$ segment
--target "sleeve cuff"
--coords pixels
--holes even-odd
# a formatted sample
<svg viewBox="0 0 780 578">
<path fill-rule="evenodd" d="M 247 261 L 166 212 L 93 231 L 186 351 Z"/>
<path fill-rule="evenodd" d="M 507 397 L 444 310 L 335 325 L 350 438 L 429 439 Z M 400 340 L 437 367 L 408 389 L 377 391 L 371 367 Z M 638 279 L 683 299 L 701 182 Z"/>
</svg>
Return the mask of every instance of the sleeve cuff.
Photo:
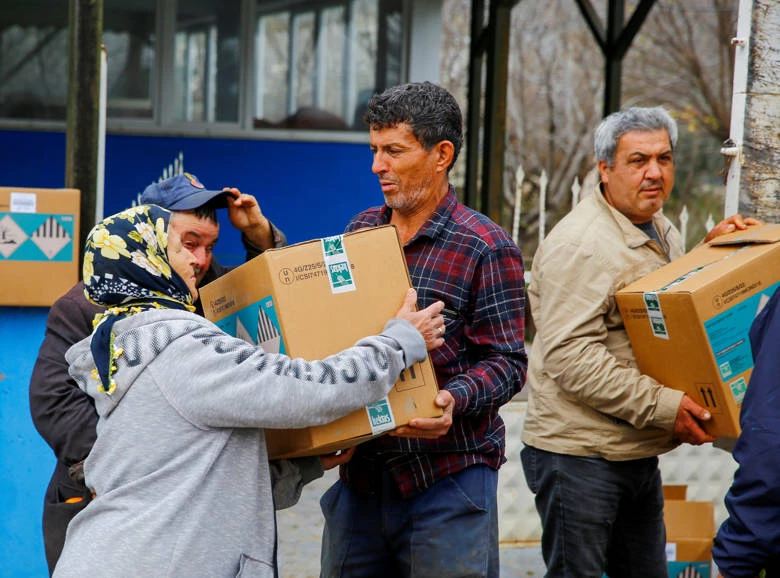
<svg viewBox="0 0 780 578">
<path fill-rule="evenodd" d="M 264 249 L 252 243 L 243 232 L 241 235 L 241 241 L 247 253 L 247 260 L 257 256 L 263 253 Z M 287 242 L 286 235 L 269 220 L 269 226 L 270 224 L 273 240 L 273 248 L 279 248 L 287 246 Z"/>
<path fill-rule="evenodd" d="M 683 391 L 665 387 L 660 390 L 655 418 L 653 421 L 654 425 L 663 429 L 671 431 L 674 427 L 681 402 L 684 395 Z"/>
</svg>

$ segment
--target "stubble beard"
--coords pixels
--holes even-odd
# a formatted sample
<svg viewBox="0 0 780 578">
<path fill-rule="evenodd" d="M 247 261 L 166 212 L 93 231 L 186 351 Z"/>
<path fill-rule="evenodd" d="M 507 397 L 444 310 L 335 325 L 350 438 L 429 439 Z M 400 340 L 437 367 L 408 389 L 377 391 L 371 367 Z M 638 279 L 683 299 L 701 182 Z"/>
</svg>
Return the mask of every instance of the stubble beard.
<svg viewBox="0 0 780 578">
<path fill-rule="evenodd" d="M 410 212 L 419 205 L 420 201 L 425 195 L 430 185 L 431 179 L 426 178 L 415 186 L 403 189 L 399 186 L 398 192 L 393 196 L 384 195 L 385 202 L 387 206 L 395 211 L 402 212 Z"/>
</svg>

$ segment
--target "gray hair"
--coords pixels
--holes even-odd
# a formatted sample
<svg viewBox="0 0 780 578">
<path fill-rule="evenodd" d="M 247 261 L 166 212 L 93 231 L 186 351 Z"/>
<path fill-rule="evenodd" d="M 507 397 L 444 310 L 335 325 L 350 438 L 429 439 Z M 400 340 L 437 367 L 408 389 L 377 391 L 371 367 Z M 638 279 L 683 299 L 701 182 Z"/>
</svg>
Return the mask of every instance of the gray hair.
<svg viewBox="0 0 780 578">
<path fill-rule="evenodd" d="M 617 143 L 620 137 L 631 131 L 653 131 L 662 129 L 666 130 L 673 150 L 676 146 L 678 135 L 677 123 L 663 106 L 656 107 L 633 107 L 610 114 L 603 120 L 597 128 L 594 135 L 594 148 L 597 162 L 604 161 L 610 168 L 614 165 Z"/>
<path fill-rule="evenodd" d="M 429 151 L 437 144 L 445 140 L 450 141 L 454 147 L 454 155 L 448 170 L 454 165 L 463 144 L 463 123 L 461 110 L 453 95 L 440 86 L 427 81 L 419 83 L 409 83 L 389 88 L 380 94 L 373 95 L 368 104 L 364 120 L 371 128 L 376 130 L 395 127 L 403 122 L 411 127 L 412 133 L 425 150 Z"/>
</svg>

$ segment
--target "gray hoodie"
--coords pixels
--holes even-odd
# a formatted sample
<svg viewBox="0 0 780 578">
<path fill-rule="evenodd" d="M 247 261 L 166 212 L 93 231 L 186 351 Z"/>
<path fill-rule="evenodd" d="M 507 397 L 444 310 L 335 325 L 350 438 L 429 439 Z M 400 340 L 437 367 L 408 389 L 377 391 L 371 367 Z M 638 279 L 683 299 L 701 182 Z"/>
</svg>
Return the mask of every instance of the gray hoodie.
<svg viewBox="0 0 780 578">
<path fill-rule="evenodd" d="M 69 525 L 65 547 L 54 574 L 56 578 L 92 576 L 274 577 L 275 530 L 271 482 L 263 428 L 298 428 L 327 423 L 384 397 L 404 369 L 426 357 L 425 341 L 411 324 L 398 319 L 390 320 L 381 335 L 362 339 L 353 347 L 321 361 L 307 361 L 271 353 L 227 335 L 207 320 L 187 312 L 153 309 L 115 323 L 115 345 L 125 350 L 117 361 L 116 390 L 111 396 L 98 391 L 88 338 L 74 345 L 66 354 L 72 377 L 94 400 L 99 417 L 97 440 L 85 463 L 86 482 L 97 496 Z M 292 485 L 300 485 L 300 476 L 281 476 Z M 297 496 L 298 488 L 285 493 Z"/>
</svg>

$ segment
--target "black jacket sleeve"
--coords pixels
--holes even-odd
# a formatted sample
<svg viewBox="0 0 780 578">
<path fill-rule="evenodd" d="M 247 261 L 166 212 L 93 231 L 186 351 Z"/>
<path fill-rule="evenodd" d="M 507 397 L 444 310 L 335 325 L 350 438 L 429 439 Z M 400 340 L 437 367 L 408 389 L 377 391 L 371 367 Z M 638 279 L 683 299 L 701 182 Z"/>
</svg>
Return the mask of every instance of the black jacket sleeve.
<svg viewBox="0 0 780 578">
<path fill-rule="evenodd" d="M 53 304 L 48 315 L 45 335 L 32 373 L 29 390 L 31 415 L 35 427 L 54 452 L 60 462 L 69 466 L 86 458 L 96 439 L 96 426 L 98 419 L 92 398 L 82 391 L 69 376 L 65 353 L 70 346 L 91 334 L 94 315 L 103 310 L 88 302 L 83 293 L 83 284 L 79 283 Z"/>
<path fill-rule="evenodd" d="M 248 261 L 257 256 L 263 253 L 263 249 L 255 245 L 242 233 L 241 238 L 242 243 L 246 251 L 245 261 Z M 272 233 L 274 245 L 273 248 L 279 248 L 288 246 L 286 235 L 271 222 L 269 222 Z"/>
</svg>

